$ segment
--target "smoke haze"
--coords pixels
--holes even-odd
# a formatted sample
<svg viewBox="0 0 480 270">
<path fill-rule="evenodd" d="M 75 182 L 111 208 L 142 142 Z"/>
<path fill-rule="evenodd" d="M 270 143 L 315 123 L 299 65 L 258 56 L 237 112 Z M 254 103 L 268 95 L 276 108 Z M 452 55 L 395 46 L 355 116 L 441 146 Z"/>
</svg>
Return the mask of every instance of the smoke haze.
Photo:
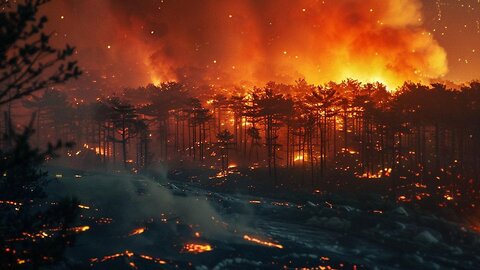
<svg viewBox="0 0 480 270">
<path fill-rule="evenodd" d="M 90 73 L 94 73 L 119 85 L 128 86 L 171 80 L 222 85 L 249 83 L 262 84 L 270 80 L 288 83 L 302 77 L 313 83 L 323 83 L 330 80 L 338 81 L 348 77 L 365 81 L 380 81 L 393 88 L 408 80 L 426 82 L 444 75 L 448 72 L 446 52 L 424 27 L 420 0 L 337 0 L 333 1 L 307 0 L 294 1 L 284 0 L 269 1 L 263 0 L 228 1 L 208 0 L 197 1 L 179 0 L 147 1 L 111 0 L 86 0 L 82 1 L 56 1 L 46 8 L 51 18 L 51 27 L 58 31 L 58 36 L 77 46 L 80 63 Z"/>
</svg>

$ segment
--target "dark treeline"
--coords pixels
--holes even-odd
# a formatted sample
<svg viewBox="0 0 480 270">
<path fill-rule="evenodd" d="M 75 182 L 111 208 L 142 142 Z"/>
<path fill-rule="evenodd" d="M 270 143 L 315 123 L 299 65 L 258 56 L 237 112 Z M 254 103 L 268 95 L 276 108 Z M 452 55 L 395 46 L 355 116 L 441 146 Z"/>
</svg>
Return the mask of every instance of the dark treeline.
<svg viewBox="0 0 480 270">
<path fill-rule="evenodd" d="M 60 91 L 48 90 L 22 104 L 36 113 L 36 138 L 38 145 L 60 138 L 77 142 L 79 148 L 68 155 L 89 156 L 106 165 L 138 170 L 158 162 L 170 163 L 191 162 L 213 166 L 220 171 L 234 163 L 239 166 L 267 168 L 274 182 L 280 179 L 278 169 L 300 171 L 302 176 L 295 184 L 306 187 L 322 186 L 322 181 L 333 175 L 348 175 L 366 179 L 389 177 L 416 183 L 441 180 L 443 184 L 475 192 L 473 185 L 478 185 L 480 128 L 480 83 L 475 82 L 454 91 L 441 84 L 426 85 L 407 83 L 392 95 L 381 83 L 365 84 L 353 80 L 316 86 L 299 79 L 294 85 L 268 83 L 265 87 L 248 90 L 231 89 L 232 95 L 220 94 L 197 96 L 181 83 L 172 82 L 126 90 L 120 96 L 102 97 L 89 103 L 70 98 Z"/>
<path fill-rule="evenodd" d="M 73 146 L 70 142 L 40 140 L 40 134 L 35 135 L 33 124 L 18 129 L 16 119 L 11 119 L 11 114 L 19 109 L 14 104 L 26 97 L 53 86 L 62 84 L 81 75 L 81 71 L 72 57 L 75 51 L 74 47 L 66 45 L 63 49 L 55 47 L 49 42 L 54 33 L 48 33 L 45 28 L 48 18 L 38 15 L 40 9 L 49 0 L 26 0 L 24 1 L 1 1 L 0 6 L 0 106 L 2 122 L 0 153 L 0 269 L 45 269 L 64 261 L 65 250 L 72 245 L 78 231 L 75 227 L 79 212 L 78 207 L 79 201 L 74 198 L 63 198 L 53 202 L 49 200 L 45 187 L 51 180 L 47 172 L 42 169 L 46 161 L 57 157 L 58 151 Z M 37 136 L 37 145 L 42 141 L 43 150 L 32 146 L 31 141 L 33 136 Z M 43 111 L 49 104 L 36 103 L 37 109 Z M 38 119 L 37 126 L 42 126 L 47 122 L 46 117 Z M 57 124 L 62 114 L 48 116 L 48 121 L 55 118 Z M 46 96 L 56 93 L 48 92 Z M 74 267 L 64 266 L 68 268 L 79 269 Z M 29 116 L 30 120 L 36 117 Z"/>
<path fill-rule="evenodd" d="M 338 190 L 360 183 L 387 183 L 387 192 L 403 186 L 417 187 L 427 191 L 409 194 L 418 198 L 438 194 L 443 202 L 461 198 L 474 208 L 478 199 L 480 123 L 480 83 L 474 82 L 456 91 L 440 84 L 426 85 L 407 83 L 392 95 L 381 83 L 365 84 L 353 80 L 316 86 L 299 79 L 294 85 L 270 83 L 261 88 L 218 89 L 210 91 L 208 87 L 195 88 L 174 82 L 125 90 L 120 95 L 99 97 L 91 102 L 74 97 L 54 88 L 80 76 L 82 72 L 73 59 L 74 47 L 54 48 L 49 41 L 52 34 L 43 30 L 48 18 L 38 15 L 39 9 L 50 0 L 26 0 L 22 1 L 4 1 L 0 15 L 0 269 L 40 269 L 56 266 L 71 269 L 82 269 L 83 263 L 65 259 L 65 250 L 75 243 L 76 234 L 88 230 L 90 226 L 77 226 L 82 204 L 75 198 L 50 198 L 46 188 L 52 180 L 44 166 L 60 155 L 66 157 L 71 169 L 81 165 L 88 170 L 103 168 L 136 172 L 165 164 L 175 168 L 200 168 L 215 171 L 217 179 L 228 180 L 236 167 L 249 172 L 260 171 L 254 180 L 270 188 L 283 185 L 307 190 L 335 186 Z M 394 194 L 397 199 L 408 200 L 406 196 Z M 86 96 L 94 91 L 83 91 Z"/>
</svg>

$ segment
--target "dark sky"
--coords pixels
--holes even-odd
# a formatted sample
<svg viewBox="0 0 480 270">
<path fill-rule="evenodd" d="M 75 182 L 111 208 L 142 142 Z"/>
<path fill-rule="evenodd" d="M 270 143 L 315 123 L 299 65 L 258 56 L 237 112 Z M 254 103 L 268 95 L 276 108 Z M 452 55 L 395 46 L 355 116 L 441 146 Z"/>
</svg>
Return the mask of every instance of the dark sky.
<svg viewBox="0 0 480 270">
<path fill-rule="evenodd" d="M 314 83 L 319 83 L 351 77 L 366 81 L 378 80 L 394 88 L 407 79 L 427 83 L 432 79 L 450 80 L 462 82 L 480 78 L 480 0 L 251 0 L 54 0 L 44 9 L 50 18 L 50 28 L 57 32 L 57 42 L 69 42 L 77 47 L 79 60 L 92 82 L 97 83 L 102 80 L 117 87 L 137 85 L 174 79 L 206 82 L 212 84 L 242 83 L 246 81 L 259 84 L 269 80 L 292 82 L 301 76 Z"/>
</svg>

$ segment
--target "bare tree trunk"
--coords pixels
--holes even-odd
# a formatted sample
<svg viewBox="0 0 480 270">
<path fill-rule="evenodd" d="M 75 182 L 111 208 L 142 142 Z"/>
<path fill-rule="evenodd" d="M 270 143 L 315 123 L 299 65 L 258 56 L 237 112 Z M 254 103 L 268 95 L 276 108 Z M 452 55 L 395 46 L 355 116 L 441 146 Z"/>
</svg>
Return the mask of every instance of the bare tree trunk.
<svg viewBox="0 0 480 270">
<path fill-rule="evenodd" d="M 122 142 L 121 140 L 122 145 L 123 157 L 124 168 L 127 169 L 127 153 L 126 142 L 127 144 L 126 135 L 126 130 L 125 119 L 122 119 Z"/>
</svg>

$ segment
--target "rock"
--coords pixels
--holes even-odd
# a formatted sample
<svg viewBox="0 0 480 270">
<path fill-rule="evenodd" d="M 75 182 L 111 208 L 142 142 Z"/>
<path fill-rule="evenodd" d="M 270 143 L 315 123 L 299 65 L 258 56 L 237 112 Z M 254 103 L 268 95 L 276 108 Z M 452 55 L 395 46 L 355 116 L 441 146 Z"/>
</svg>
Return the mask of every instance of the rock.
<svg viewBox="0 0 480 270">
<path fill-rule="evenodd" d="M 316 208 L 317 206 L 317 205 L 310 201 L 307 201 L 307 204 L 308 206 Z"/>
<path fill-rule="evenodd" d="M 399 215 L 405 216 L 409 216 L 409 215 L 406 209 L 402 207 L 397 207 L 399 208 L 394 209 L 392 212 Z"/>
<path fill-rule="evenodd" d="M 417 255 L 413 255 L 409 257 L 416 263 L 419 264 L 423 264 L 424 262 L 423 258 Z"/>
<path fill-rule="evenodd" d="M 346 230 L 350 228 L 350 222 L 346 220 L 338 218 L 339 217 L 330 217 L 324 224 L 324 226 L 329 229 L 336 230 Z"/>
<path fill-rule="evenodd" d="M 404 230 L 406 229 L 406 225 L 402 223 L 398 222 L 395 222 L 396 228 L 399 230 Z"/>
<path fill-rule="evenodd" d="M 361 251 L 358 249 L 353 249 L 352 252 L 353 254 L 357 255 L 361 254 Z"/>
<path fill-rule="evenodd" d="M 324 217 L 320 218 L 316 216 L 314 216 L 307 220 L 306 224 L 309 225 L 318 227 L 323 226 L 323 225 L 327 220 L 328 219 Z"/>
<path fill-rule="evenodd" d="M 451 251 L 453 255 L 463 255 L 463 251 L 460 247 L 456 246 L 454 247 L 450 247 L 450 251 Z"/>
<path fill-rule="evenodd" d="M 424 244 L 435 244 L 439 243 L 439 241 L 431 232 L 427 231 L 424 231 L 420 233 L 415 237 L 415 240 L 420 242 Z"/>
<path fill-rule="evenodd" d="M 339 208 L 348 212 L 359 212 L 361 211 L 355 208 L 350 206 L 343 205 L 339 207 Z"/>
</svg>

